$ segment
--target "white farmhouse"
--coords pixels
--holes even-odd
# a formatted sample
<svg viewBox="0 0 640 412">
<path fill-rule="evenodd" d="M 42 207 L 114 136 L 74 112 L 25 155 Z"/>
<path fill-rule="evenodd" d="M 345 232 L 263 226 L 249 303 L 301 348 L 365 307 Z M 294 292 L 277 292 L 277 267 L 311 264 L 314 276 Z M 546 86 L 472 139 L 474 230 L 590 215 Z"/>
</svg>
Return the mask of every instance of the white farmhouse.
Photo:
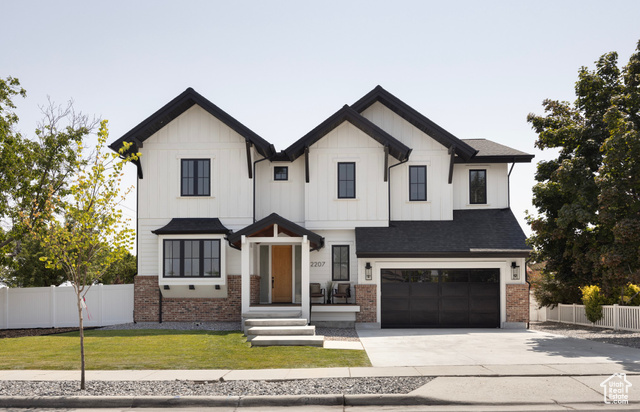
<svg viewBox="0 0 640 412">
<path fill-rule="evenodd" d="M 525 327 L 528 317 L 528 287 L 524 278 L 525 259 L 530 253 L 523 232 L 509 208 L 509 176 L 515 163 L 530 162 L 534 156 L 484 139 L 459 139 L 379 86 L 350 106 L 346 105 L 286 149 L 278 152 L 275 147 L 196 92 L 189 88 L 109 146 L 116 151 L 126 140 L 143 155 L 136 163 L 138 175 L 138 272 L 135 283 L 135 321 L 238 321 L 243 316 L 258 317 L 266 312 L 310 319 L 312 323 L 360 323 L 378 327 Z"/>
</svg>

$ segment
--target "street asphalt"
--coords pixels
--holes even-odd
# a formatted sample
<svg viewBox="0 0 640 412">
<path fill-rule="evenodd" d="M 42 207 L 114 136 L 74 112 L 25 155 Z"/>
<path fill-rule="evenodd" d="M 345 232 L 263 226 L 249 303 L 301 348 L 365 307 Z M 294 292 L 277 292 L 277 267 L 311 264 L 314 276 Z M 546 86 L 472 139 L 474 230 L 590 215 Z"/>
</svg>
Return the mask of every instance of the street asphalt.
<svg viewBox="0 0 640 412">
<path fill-rule="evenodd" d="M 582 409 L 596 406 L 618 408 L 604 403 L 605 381 L 614 374 L 625 374 L 629 407 L 640 409 L 640 350 L 621 346 L 564 337 L 536 331 L 505 330 L 358 330 L 361 341 L 374 367 L 258 370 L 149 370 L 127 371 L 87 371 L 87 380 L 124 381 L 147 380 L 196 380 L 200 381 L 229 380 L 277 380 L 346 377 L 397 376 L 429 376 L 435 378 L 409 394 L 343 395 L 184 397 L 4 397 L 0 396 L 0 406 L 6 408 L 149 408 L 172 407 L 190 408 L 207 407 L 281 407 L 311 405 L 364 407 L 368 405 L 407 406 L 426 405 L 474 410 L 531 407 L 552 410 L 558 406 Z M 0 370 L 0 380 L 79 380 L 79 371 L 15 370 Z M 617 375 L 612 379 L 620 380 L 622 375 Z"/>
</svg>

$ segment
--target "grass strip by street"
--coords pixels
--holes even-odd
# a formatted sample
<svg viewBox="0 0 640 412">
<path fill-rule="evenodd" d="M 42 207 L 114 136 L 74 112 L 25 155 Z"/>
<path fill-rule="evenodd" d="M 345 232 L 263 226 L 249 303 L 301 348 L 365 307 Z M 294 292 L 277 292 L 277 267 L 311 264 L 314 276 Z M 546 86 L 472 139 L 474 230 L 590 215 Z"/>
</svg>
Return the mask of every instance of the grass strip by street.
<svg viewBox="0 0 640 412">
<path fill-rule="evenodd" d="M 198 369 L 250 369 L 348 367 L 372 366 L 365 351 L 328 349 L 308 347 L 251 347 L 241 332 L 157 330 L 95 330 L 85 332 L 86 361 L 88 370 Z M 80 368 L 80 353 L 78 332 L 73 332 L 56 335 L 0 339 L 0 369 L 74 370 Z"/>
</svg>

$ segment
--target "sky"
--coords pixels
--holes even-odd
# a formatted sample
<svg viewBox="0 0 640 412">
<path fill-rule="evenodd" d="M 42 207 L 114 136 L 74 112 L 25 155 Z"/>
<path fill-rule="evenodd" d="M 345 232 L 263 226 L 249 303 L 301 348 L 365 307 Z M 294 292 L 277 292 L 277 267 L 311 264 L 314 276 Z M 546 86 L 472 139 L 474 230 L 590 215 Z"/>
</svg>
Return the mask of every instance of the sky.
<svg viewBox="0 0 640 412">
<path fill-rule="evenodd" d="M 531 232 L 525 220 L 525 211 L 536 213 L 531 203 L 536 162 L 555 157 L 555 153 L 534 148 L 536 135 L 525 119 L 529 113 L 542 114 L 543 99 L 575 101 L 574 86 L 580 66 L 594 67 L 594 62 L 604 53 L 617 51 L 621 67 L 627 62 L 640 38 L 640 1 L 374 1 L 112 1 L 58 1 L 0 0 L 3 17 L 0 26 L 0 77 L 16 76 L 27 91 L 27 99 L 17 99 L 20 132 L 31 137 L 48 98 L 61 104 L 73 99 L 76 110 L 108 120 L 111 143 L 190 86 L 282 151 L 344 105 L 352 104 L 378 84 L 459 138 L 486 138 L 536 156 L 532 164 L 516 164 L 511 176 L 511 207 L 527 236 Z M 136 198 L 132 195 L 125 204 L 124 215 L 135 217 Z M 127 169 L 126 184 L 135 184 L 135 167 Z"/>
</svg>

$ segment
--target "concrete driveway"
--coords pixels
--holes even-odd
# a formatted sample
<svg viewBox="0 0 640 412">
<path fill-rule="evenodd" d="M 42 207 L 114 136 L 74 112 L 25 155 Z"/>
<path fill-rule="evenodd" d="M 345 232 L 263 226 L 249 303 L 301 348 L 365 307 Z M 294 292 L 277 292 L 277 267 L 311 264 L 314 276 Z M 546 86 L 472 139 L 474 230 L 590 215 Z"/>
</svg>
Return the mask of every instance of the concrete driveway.
<svg viewBox="0 0 640 412">
<path fill-rule="evenodd" d="M 572 338 L 531 330 L 495 329 L 363 329 L 357 331 L 361 341 L 374 367 L 461 365 L 533 365 L 574 364 L 578 369 L 580 364 L 613 364 L 624 365 L 626 369 L 640 372 L 640 350 L 632 348 L 586 340 Z"/>
</svg>

